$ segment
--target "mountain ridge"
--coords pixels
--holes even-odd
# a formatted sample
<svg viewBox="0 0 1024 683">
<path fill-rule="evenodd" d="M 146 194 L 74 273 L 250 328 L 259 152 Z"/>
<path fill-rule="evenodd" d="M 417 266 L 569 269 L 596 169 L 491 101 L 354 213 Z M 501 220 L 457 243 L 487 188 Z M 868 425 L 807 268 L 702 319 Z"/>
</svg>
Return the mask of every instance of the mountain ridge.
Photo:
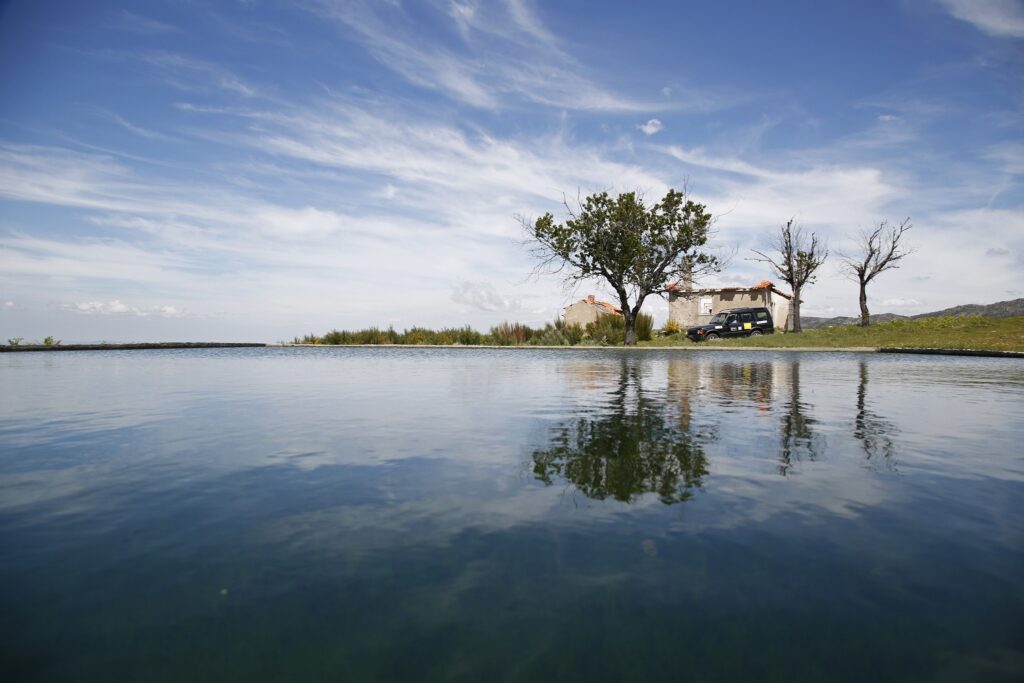
<svg viewBox="0 0 1024 683">
<path fill-rule="evenodd" d="M 1024 298 L 997 302 L 990 304 L 967 304 L 952 307 L 938 311 L 907 316 L 890 313 L 871 314 L 871 323 L 880 323 L 895 320 L 908 320 L 948 316 L 959 317 L 976 316 L 998 318 L 1024 316 Z M 815 329 L 835 326 L 854 325 L 859 322 L 859 316 L 838 316 L 829 318 L 808 316 L 801 316 L 801 324 L 804 329 Z"/>
</svg>

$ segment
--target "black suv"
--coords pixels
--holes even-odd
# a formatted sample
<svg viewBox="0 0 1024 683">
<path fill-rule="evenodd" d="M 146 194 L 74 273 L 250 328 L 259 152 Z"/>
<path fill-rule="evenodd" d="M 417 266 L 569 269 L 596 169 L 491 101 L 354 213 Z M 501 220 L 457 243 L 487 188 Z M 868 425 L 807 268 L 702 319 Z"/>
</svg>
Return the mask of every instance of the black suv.
<svg viewBox="0 0 1024 683">
<path fill-rule="evenodd" d="M 686 333 L 688 338 L 694 341 L 711 340 L 720 338 L 758 335 L 774 333 L 774 324 L 770 313 L 766 307 L 758 308 L 742 308 L 728 309 L 715 314 L 707 324 L 688 328 Z"/>
</svg>

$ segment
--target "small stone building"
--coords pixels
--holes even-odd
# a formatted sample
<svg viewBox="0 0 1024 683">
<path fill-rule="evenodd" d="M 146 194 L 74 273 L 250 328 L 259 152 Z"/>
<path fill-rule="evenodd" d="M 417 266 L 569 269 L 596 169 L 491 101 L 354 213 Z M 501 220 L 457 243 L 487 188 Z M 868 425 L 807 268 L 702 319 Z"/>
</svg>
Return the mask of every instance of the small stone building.
<svg viewBox="0 0 1024 683">
<path fill-rule="evenodd" d="M 772 316 L 776 330 L 792 331 L 793 327 L 791 312 L 791 295 L 781 291 L 770 281 L 763 281 L 752 287 L 738 287 L 695 289 L 685 287 L 681 284 L 669 288 L 669 321 L 674 321 L 684 328 L 707 323 L 713 315 L 723 310 L 742 307 L 767 307 Z"/>
<path fill-rule="evenodd" d="M 585 326 L 604 315 L 622 315 L 621 310 L 607 302 L 596 300 L 595 295 L 589 295 L 587 298 L 574 303 L 564 309 L 564 317 L 566 324 Z"/>
</svg>

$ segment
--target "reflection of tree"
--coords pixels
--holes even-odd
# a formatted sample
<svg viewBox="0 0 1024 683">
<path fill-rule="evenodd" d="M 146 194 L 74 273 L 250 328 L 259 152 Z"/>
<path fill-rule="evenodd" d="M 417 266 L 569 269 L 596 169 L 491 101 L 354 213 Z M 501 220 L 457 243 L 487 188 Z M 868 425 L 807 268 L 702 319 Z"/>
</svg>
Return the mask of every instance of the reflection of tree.
<svg viewBox="0 0 1024 683">
<path fill-rule="evenodd" d="M 799 362 L 793 361 L 790 370 L 790 397 L 782 414 L 781 437 L 778 472 L 784 476 L 790 473 L 797 463 L 806 460 L 813 461 L 817 459 L 820 445 L 819 440 L 813 429 L 817 421 L 806 414 L 807 405 L 800 400 L 800 385 Z"/>
<path fill-rule="evenodd" d="M 857 395 L 857 412 L 855 420 L 854 437 L 860 441 L 866 456 L 869 462 L 880 462 L 890 469 L 894 466 L 893 454 L 895 445 L 889 435 L 894 432 L 895 428 L 891 423 L 875 414 L 867 408 L 866 394 L 868 381 L 867 362 L 861 361 L 859 365 L 859 381 Z"/>
<path fill-rule="evenodd" d="M 702 437 L 696 436 L 685 426 L 689 421 L 674 414 L 664 399 L 642 391 L 638 366 L 623 359 L 619 381 L 605 410 L 597 416 L 583 416 L 567 421 L 555 429 L 548 448 L 534 452 L 532 456 L 534 475 L 549 486 L 556 476 L 569 481 L 588 497 L 596 499 L 612 498 L 630 503 L 646 493 L 656 493 L 662 502 L 669 504 L 685 501 L 691 497 L 693 488 L 699 487 L 708 471 L 706 457 L 700 444 Z"/>
</svg>

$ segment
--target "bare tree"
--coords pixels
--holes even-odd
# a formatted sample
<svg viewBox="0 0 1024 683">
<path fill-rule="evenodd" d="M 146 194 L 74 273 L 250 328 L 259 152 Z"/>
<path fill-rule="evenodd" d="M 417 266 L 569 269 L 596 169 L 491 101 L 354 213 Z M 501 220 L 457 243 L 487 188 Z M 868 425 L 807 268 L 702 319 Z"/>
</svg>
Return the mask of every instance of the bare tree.
<svg viewBox="0 0 1024 683">
<path fill-rule="evenodd" d="M 840 255 L 843 262 L 842 268 L 849 278 L 859 283 L 860 326 L 865 327 L 870 324 L 870 316 L 867 304 L 866 288 L 871 281 L 883 272 L 900 267 L 898 262 L 915 251 L 901 243 L 904 235 L 912 226 L 909 217 L 898 225 L 891 225 L 884 220 L 872 232 L 862 231 L 857 253 L 853 255 Z"/>
<path fill-rule="evenodd" d="M 815 273 L 827 259 L 828 249 L 822 240 L 812 231 L 808 237 L 800 227 L 794 228 L 794 218 L 785 223 L 773 240 L 772 249 L 778 252 L 778 256 L 770 256 L 760 251 L 751 250 L 760 257 L 753 260 L 769 264 L 776 275 L 790 286 L 793 296 L 792 311 L 794 332 L 802 332 L 800 306 L 802 289 L 815 281 Z"/>
</svg>

